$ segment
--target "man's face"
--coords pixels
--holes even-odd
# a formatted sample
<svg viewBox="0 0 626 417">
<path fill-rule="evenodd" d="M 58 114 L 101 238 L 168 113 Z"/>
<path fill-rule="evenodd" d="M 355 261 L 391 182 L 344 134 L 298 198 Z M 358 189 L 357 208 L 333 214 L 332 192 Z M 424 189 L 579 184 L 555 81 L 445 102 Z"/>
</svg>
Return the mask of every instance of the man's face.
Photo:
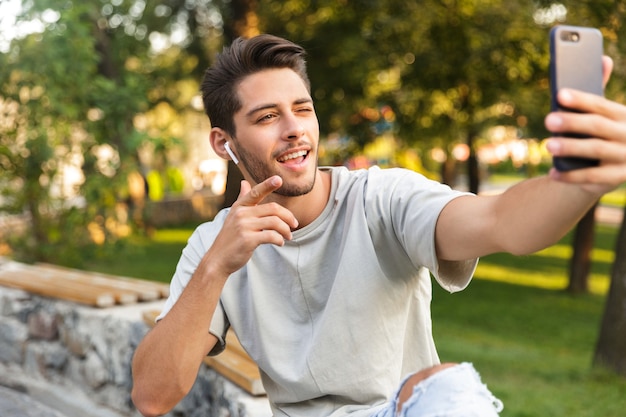
<svg viewBox="0 0 626 417">
<path fill-rule="evenodd" d="M 286 196 L 296 196 L 308 193 L 314 185 L 317 169 L 317 150 L 319 138 L 319 125 L 311 98 L 303 81 L 292 69 L 270 69 L 245 77 L 237 89 L 242 108 L 233 116 L 236 129 L 235 145 L 242 171 L 257 184 L 275 174 L 283 178 L 283 185 L 276 193 Z"/>
</svg>

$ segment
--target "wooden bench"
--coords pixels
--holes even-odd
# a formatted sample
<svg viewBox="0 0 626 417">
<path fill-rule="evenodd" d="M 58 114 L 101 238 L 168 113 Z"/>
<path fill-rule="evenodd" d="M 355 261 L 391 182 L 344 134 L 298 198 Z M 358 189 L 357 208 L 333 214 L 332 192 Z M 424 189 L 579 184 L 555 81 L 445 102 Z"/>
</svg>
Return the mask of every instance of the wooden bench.
<svg viewBox="0 0 626 417">
<path fill-rule="evenodd" d="M 204 359 L 204 363 L 252 395 L 256 396 L 265 395 L 265 391 L 262 384 L 259 370 L 255 362 L 250 358 L 241 345 L 233 331 L 229 330 L 226 337 L 226 347 L 223 352 L 216 356 L 208 356 Z M 146 311 L 143 316 L 146 323 L 152 328 L 155 324 L 155 320 L 160 311 Z"/>
<path fill-rule="evenodd" d="M 169 294 L 169 285 L 138 279 L 84 271 L 47 264 L 41 264 L 29 265 L 11 261 L 1 261 L 0 266 L 0 285 L 21 289 L 38 295 L 80 303 L 96 307 L 110 307 L 117 304 L 124 305 L 132 304 L 144 301 L 151 301 L 166 298 Z"/>
</svg>

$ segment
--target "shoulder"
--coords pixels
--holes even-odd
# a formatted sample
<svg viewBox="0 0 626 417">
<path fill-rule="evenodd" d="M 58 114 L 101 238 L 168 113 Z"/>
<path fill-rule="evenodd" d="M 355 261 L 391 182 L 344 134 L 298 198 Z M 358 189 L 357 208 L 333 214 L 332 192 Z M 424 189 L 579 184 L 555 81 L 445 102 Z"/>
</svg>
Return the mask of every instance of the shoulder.
<svg viewBox="0 0 626 417">
<path fill-rule="evenodd" d="M 200 224 L 193 232 L 188 241 L 188 247 L 195 247 L 204 252 L 210 246 L 222 227 L 225 219 L 230 209 L 226 208 L 219 211 L 215 217 L 210 221 Z"/>
<path fill-rule="evenodd" d="M 371 196 L 404 196 L 416 194 L 431 193 L 447 193 L 452 191 L 448 186 L 427 178 L 423 175 L 414 171 L 403 168 L 381 168 L 376 165 L 367 169 L 356 171 L 351 171 L 354 178 L 354 182 L 362 184 L 367 194 Z"/>
<path fill-rule="evenodd" d="M 342 166 L 336 167 L 325 167 L 321 168 L 323 171 L 330 172 L 334 182 L 338 189 L 360 185 L 365 186 L 369 184 L 376 185 L 382 184 L 391 185 L 401 181 L 405 180 L 412 184 L 422 182 L 426 183 L 439 184 L 428 179 L 419 173 L 403 168 L 381 168 L 377 166 L 373 166 L 367 169 L 351 170 Z"/>
<path fill-rule="evenodd" d="M 425 205 L 429 203 L 434 203 L 438 205 L 441 201 L 445 201 L 460 195 L 467 194 L 452 189 L 448 186 L 437 181 L 432 180 L 417 172 L 403 168 L 381 168 L 376 165 L 367 169 L 355 170 L 349 170 L 344 167 L 323 168 L 328 170 L 332 173 L 333 193 L 334 199 L 338 201 L 360 199 L 367 206 L 385 207 L 390 208 L 389 204 L 400 203 L 402 207 L 407 207 L 407 204 L 416 204 Z"/>
</svg>

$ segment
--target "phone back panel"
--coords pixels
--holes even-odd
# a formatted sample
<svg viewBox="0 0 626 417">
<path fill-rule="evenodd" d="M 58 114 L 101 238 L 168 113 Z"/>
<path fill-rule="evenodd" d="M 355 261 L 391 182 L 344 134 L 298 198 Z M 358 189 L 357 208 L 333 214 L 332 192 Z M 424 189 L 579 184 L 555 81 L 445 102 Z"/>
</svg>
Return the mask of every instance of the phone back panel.
<svg viewBox="0 0 626 417">
<path fill-rule="evenodd" d="M 557 92 L 563 88 L 571 88 L 603 96 L 602 71 L 603 40 L 601 32 L 594 28 L 578 27 L 561 25 L 553 28 L 550 33 L 550 48 L 551 56 L 550 69 L 551 91 L 551 104 L 552 110 L 568 110 L 558 105 L 556 98 Z M 597 165 L 597 161 L 578 158 L 555 158 L 554 164 L 557 169 L 563 171 Z M 569 134 L 561 134 L 564 136 L 581 138 L 581 135 Z"/>
</svg>

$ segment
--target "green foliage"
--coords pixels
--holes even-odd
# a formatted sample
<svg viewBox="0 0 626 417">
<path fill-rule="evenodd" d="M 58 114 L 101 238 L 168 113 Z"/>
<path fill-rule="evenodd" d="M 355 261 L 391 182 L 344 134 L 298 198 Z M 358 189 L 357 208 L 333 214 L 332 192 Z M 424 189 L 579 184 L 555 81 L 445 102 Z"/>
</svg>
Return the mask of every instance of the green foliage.
<svg viewBox="0 0 626 417">
<path fill-rule="evenodd" d="M 203 72 L 223 42 L 225 28 L 236 16 L 232 1 L 173 0 L 148 2 L 133 0 L 70 2 L 63 0 L 33 0 L 26 3 L 22 20 L 41 19 L 46 30 L 14 41 L 9 52 L 0 56 L 0 168 L 0 188 L 4 212 L 30 211 L 36 225 L 61 229 L 65 196 L 53 193 L 68 165 L 79 165 L 85 175 L 74 191 L 84 199 L 84 205 L 72 209 L 83 213 L 83 223 L 68 227 L 87 232 L 87 223 L 102 224 L 116 217 L 116 205 L 128 197 L 127 174 L 141 170 L 138 150 L 147 143 L 163 154 L 177 144 L 165 125 L 150 133 L 138 132 L 133 123 L 136 114 L 146 114 L 164 103 L 179 114 L 188 109 Z M 290 38 L 308 49 L 310 74 L 323 136 L 332 133 L 351 140 L 338 153 L 342 158 L 363 148 L 383 131 L 392 131 L 403 145 L 426 150 L 435 145 L 444 147 L 483 136 L 490 126 L 502 123 L 517 126 L 521 136 L 544 137 L 543 116 L 548 110 L 547 31 L 558 19 L 539 21 L 538 13 L 545 17 L 558 4 L 548 1 L 456 0 L 400 1 L 262 0 L 256 10 L 261 30 Z M 621 52 L 625 47 L 621 18 L 626 7 L 623 1 L 562 1 L 567 8 L 564 23 L 599 26 L 605 35 L 607 52 L 616 59 L 615 74 L 606 95 L 623 100 L 626 71 Z M 167 160 L 162 158 L 155 167 L 173 191 L 180 190 L 180 177 L 168 175 Z M 33 233 L 44 245 L 51 238 L 43 228 Z M 107 239 L 115 239 L 105 226 L 100 226 Z"/>
<path fill-rule="evenodd" d="M 531 1 L 508 2 L 500 0 L 456 0 L 408 2 L 394 0 L 376 1 L 315 1 L 291 0 L 282 2 L 266 1 L 259 9 L 262 30 L 291 38 L 307 48 L 314 97 L 323 134 L 335 133 L 350 138 L 360 150 L 380 134 L 378 128 L 383 116 L 380 108 L 391 107 L 394 116 L 390 128 L 401 143 L 425 151 L 436 145 L 448 153 L 454 145 L 464 142 L 473 151 L 477 141 L 489 139 L 489 129 L 496 124 L 516 127 L 518 137 L 544 139 L 548 134 L 542 121 L 549 110 L 548 73 L 549 58 L 548 35 L 551 26 L 558 23 L 598 26 L 605 34 L 607 51 L 616 61 L 616 69 L 606 94 L 617 100 L 626 101 L 624 95 L 625 65 L 623 61 L 624 37 L 619 37 L 625 7 L 624 2 L 603 1 L 563 2 Z M 478 171 L 472 162 L 467 165 L 470 184 L 478 185 Z"/>
<path fill-rule="evenodd" d="M 76 209 L 67 206 L 66 193 L 61 181 L 72 161 L 77 155 L 72 131 L 81 128 L 75 123 L 86 103 L 84 94 L 75 88 L 87 83 L 95 71 L 95 55 L 88 47 L 73 51 L 66 39 L 52 31 L 46 41 L 37 39 L 35 35 L 14 42 L 12 54 L 0 56 L 0 87 L 5 120 L 0 130 L 1 165 L 0 186 L 4 198 L 3 210 L 10 213 L 19 213 L 25 209 L 31 216 L 31 233 L 24 236 L 12 236 L 19 257 L 48 260 L 57 259 L 64 239 L 69 238 L 69 242 L 82 242 L 84 238 L 73 239 L 78 231 L 85 230 L 82 217 L 76 214 Z M 86 28 L 78 23 L 67 27 L 68 36 L 84 36 Z M 66 62 L 74 62 L 70 68 Z"/>
<path fill-rule="evenodd" d="M 9 52 L 0 56 L 0 110 L 3 116 L 0 125 L 0 189 L 2 197 L 0 212 L 9 213 L 27 212 L 30 218 L 30 231 L 23 236 L 11 236 L 11 242 L 17 257 L 23 259 L 53 261 L 74 265 L 94 251 L 88 249 L 95 243 L 115 244 L 119 230 L 119 203 L 128 197 L 127 175 L 139 170 L 138 150 L 148 141 L 159 144 L 161 139 L 138 135 L 133 124 L 134 117 L 163 101 L 182 108 L 190 106 L 188 97 L 181 105 L 181 94 L 170 73 L 184 77 L 191 73 L 196 79 L 201 70 L 196 67 L 207 60 L 185 57 L 181 51 L 193 44 L 197 53 L 207 41 L 196 36 L 195 41 L 168 45 L 170 49 L 179 51 L 173 60 L 155 60 L 149 35 L 158 35 L 168 43 L 172 31 L 185 30 L 178 23 L 182 18 L 199 20 L 201 16 L 190 17 L 186 1 L 159 2 L 113 1 L 68 2 L 61 0 L 34 0 L 23 4 L 22 21 L 38 20 L 44 24 L 44 31 L 13 40 Z M 69 174 L 80 171 L 83 177 L 74 179 L 72 190 L 67 188 Z M 180 178 L 174 175 L 172 180 L 177 191 L 181 188 Z M 206 7 L 198 3 L 194 12 L 208 11 Z"/>
<path fill-rule="evenodd" d="M 383 104 L 391 106 L 396 115 L 395 124 L 403 141 L 426 147 L 433 143 L 429 138 L 447 138 L 441 140 L 454 143 L 465 138 L 465 131 L 480 132 L 493 123 L 525 124 L 529 120 L 541 119 L 547 110 L 548 97 L 540 107 L 535 99 L 524 111 L 510 105 L 518 90 L 542 91 L 546 94 L 547 52 L 547 30 L 533 22 L 534 2 L 460 1 L 399 2 L 391 1 L 315 2 L 315 6 L 304 1 L 273 2 L 266 8 L 259 8 L 265 30 L 294 39 L 307 47 L 314 91 L 322 126 L 327 132 L 340 130 L 351 135 L 362 145 L 372 139 L 371 126 L 372 118 L 363 113 L 364 108 L 378 109 Z"/>
</svg>

